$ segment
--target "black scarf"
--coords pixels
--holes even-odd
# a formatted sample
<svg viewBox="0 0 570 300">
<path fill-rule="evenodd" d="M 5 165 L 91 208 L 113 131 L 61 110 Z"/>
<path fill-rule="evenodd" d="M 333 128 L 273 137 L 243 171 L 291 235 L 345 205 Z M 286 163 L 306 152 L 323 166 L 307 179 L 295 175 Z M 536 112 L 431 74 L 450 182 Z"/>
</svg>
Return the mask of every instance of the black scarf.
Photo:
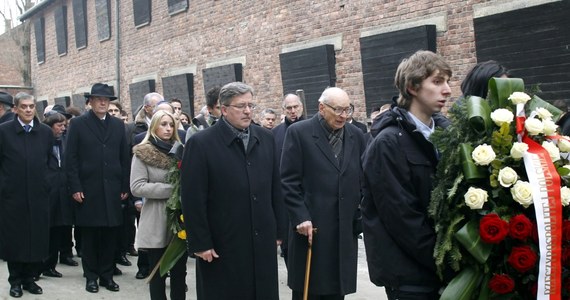
<svg viewBox="0 0 570 300">
<path fill-rule="evenodd" d="M 168 155 L 173 146 L 173 144 L 169 142 L 166 142 L 162 140 L 151 136 L 148 141 L 152 144 L 161 152 Z"/>
</svg>

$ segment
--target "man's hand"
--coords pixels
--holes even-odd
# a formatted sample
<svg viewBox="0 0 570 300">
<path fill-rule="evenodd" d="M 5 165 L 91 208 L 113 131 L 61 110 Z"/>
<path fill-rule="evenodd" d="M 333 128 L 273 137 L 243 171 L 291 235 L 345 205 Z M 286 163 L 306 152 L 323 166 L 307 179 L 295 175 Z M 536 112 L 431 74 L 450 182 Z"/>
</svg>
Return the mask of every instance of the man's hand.
<svg viewBox="0 0 570 300">
<path fill-rule="evenodd" d="M 134 204 L 137 212 L 141 212 L 143 204 L 142 202 L 137 202 Z"/>
<path fill-rule="evenodd" d="M 206 251 L 194 253 L 197 257 L 199 257 L 208 262 L 212 262 L 214 259 L 215 258 L 219 258 L 219 256 L 215 251 L 214 249 L 211 249 Z"/>
<path fill-rule="evenodd" d="M 276 245 L 279 246 L 281 245 L 283 241 L 279 239 L 277 240 L 276 241 Z"/>
<path fill-rule="evenodd" d="M 128 197 L 128 193 L 122 193 L 120 194 L 121 200 L 126 200 Z"/>
<path fill-rule="evenodd" d="M 312 244 L 313 230 L 312 222 L 310 221 L 305 221 L 300 224 L 297 225 L 296 228 L 297 233 L 304 235 L 308 237 L 308 243 L 311 244 Z"/>
<path fill-rule="evenodd" d="M 72 195 L 73 199 L 79 203 L 82 203 L 84 199 L 84 196 L 83 192 L 77 192 Z"/>
</svg>

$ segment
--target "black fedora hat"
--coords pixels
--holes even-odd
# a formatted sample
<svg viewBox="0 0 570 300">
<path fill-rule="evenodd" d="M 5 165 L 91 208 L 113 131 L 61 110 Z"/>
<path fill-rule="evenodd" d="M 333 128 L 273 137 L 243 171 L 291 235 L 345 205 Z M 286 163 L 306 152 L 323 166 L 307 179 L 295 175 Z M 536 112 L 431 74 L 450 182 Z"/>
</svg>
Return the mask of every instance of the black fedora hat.
<svg viewBox="0 0 570 300">
<path fill-rule="evenodd" d="M 13 99 L 13 97 L 9 94 L 5 92 L 0 91 L 0 102 L 11 106 L 12 107 L 14 106 Z"/>
<path fill-rule="evenodd" d="M 91 93 L 86 93 L 83 95 L 87 98 L 100 96 L 98 97 L 105 97 L 111 99 L 109 100 L 114 100 L 118 97 L 114 96 L 113 89 L 112 87 L 106 84 L 101 83 L 97 83 L 92 86 Z"/>
<path fill-rule="evenodd" d="M 73 116 L 71 114 L 67 113 L 63 105 L 57 104 L 55 105 L 54 105 L 51 111 L 54 111 L 59 113 L 63 115 L 68 119 L 69 119 Z"/>
</svg>

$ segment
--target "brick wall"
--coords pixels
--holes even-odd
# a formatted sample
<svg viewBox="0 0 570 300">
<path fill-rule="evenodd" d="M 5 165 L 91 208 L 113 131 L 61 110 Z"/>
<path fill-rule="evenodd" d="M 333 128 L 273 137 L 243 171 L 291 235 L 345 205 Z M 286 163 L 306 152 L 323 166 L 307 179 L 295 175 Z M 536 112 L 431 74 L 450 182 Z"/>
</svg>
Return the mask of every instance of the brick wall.
<svg viewBox="0 0 570 300">
<path fill-rule="evenodd" d="M 23 24 L 9 30 L 0 36 L 0 85 L 21 86 L 25 86 L 24 75 L 25 70 L 24 55 L 19 44 L 23 42 L 25 33 Z"/>
<path fill-rule="evenodd" d="M 447 30 L 437 32 L 437 50 L 452 66 L 454 73 L 451 84 L 454 98 L 460 96 L 459 83 L 469 69 L 476 61 L 473 28 L 473 4 L 488 2 L 483 0 L 476 1 L 456 0 L 409 0 L 387 1 L 353 0 L 314 1 L 304 0 L 231 1 L 227 0 L 189 1 L 189 10 L 169 17 L 166 1 L 153 0 L 152 5 L 152 20 L 150 24 L 137 29 L 134 25 L 132 1 L 120 1 L 121 85 L 119 97 L 129 109 L 128 85 L 141 76 L 156 79 L 156 91 L 162 92 L 161 78 L 167 76 L 171 69 L 195 67 L 194 81 L 195 107 L 197 112 L 204 103 L 204 94 L 202 80 L 202 69 L 213 62 L 245 56 L 244 81 L 255 88 L 257 101 L 264 107 L 280 108 L 282 89 L 279 61 L 279 52 L 289 45 L 314 40 L 324 36 L 342 34 L 342 49 L 336 51 L 337 86 L 346 89 L 356 104 L 355 118 L 361 120 L 365 118 L 364 96 L 362 79 L 359 38 L 362 31 L 372 28 L 397 25 L 412 19 L 426 18 L 435 14 L 444 14 Z M 45 16 L 46 56 L 45 63 L 37 65 L 35 51 L 35 38 L 32 33 L 32 79 L 36 94 L 53 101 L 56 96 L 84 89 L 96 82 L 112 82 L 116 80 L 115 69 L 115 1 L 110 1 L 111 11 L 111 39 L 103 42 L 97 40 L 94 0 L 87 0 L 88 24 L 88 46 L 80 51 L 75 48 L 72 2 L 63 0 L 52 4 L 32 18 Z M 68 54 L 63 56 L 57 55 L 53 9 L 64 2 L 68 7 Z"/>
</svg>

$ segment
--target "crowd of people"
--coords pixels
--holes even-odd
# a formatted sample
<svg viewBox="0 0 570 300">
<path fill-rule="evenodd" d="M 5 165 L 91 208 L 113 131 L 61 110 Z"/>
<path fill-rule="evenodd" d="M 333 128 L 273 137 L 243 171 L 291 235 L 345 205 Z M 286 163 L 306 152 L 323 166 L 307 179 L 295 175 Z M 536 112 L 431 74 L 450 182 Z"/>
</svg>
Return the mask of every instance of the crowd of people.
<svg viewBox="0 0 570 300">
<path fill-rule="evenodd" d="M 294 299 L 336 300 L 356 292 L 358 237 L 363 233 L 370 278 L 374 284 L 385 287 L 389 299 L 438 299 L 443 284 L 436 274 L 432 252 L 435 242 L 434 227 L 426 212 L 438 159 L 437 151 L 428 139 L 436 127 L 446 127 L 450 122 L 440 113 L 452 95 L 448 82 L 452 76 L 451 68 L 440 56 L 428 51 L 418 51 L 402 61 L 395 74 L 395 84 L 399 93 L 392 104 L 371 110 L 372 129 L 352 118 L 355 108 L 347 92 L 337 87 L 326 88 L 318 100 L 318 112 L 310 118 L 305 116 L 302 98 L 290 92 L 282 98 L 283 115 L 270 107 L 255 114 L 254 89 L 245 83 L 235 82 L 208 91 L 205 105 L 193 119 L 183 110 L 180 99 L 165 100 L 160 93 L 148 93 L 131 123 L 108 85 L 97 82 L 85 96 L 88 110 L 82 114 L 57 104 L 45 110 L 42 122 L 35 114 L 35 97 L 22 92 L 13 97 L 0 91 L 0 186 L 0 258 L 7 260 L 11 297 L 21 297 L 24 289 L 32 294 L 42 294 L 42 289 L 35 281 L 39 276 L 62 277 L 56 269 L 57 262 L 78 266 L 72 255 L 73 240 L 83 269 L 86 292 L 97 293 L 100 286 L 114 292 L 121 290 L 113 277 L 121 272 L 115 264 L 131 264 L 125 254 L 137 256 L 137 279 L 146 278 L 163 255 L 173 235 L 167 228 L 166 202 L 175 188 L 167 179 L 168 171 L 175 159 L 171 154 L 175 144 L 185 144 L 181 165 L 181 201 L 187 236 L 187 252 L 170 271 L 170 299 L 185 299 L 188 258 L 196 259 L 196 292 L 199 299 L 278 299 L 277 258 L 278 246 L 288 269 L 288 283 Z M 508 71 L 495 61 L 477 64 L 461 87 L 464 95 L 486 96 L 486 81 L 492 77 L 509 76 Z M 150 299 L 166 299 L 165 277 L 155 272 L 149 283 Z M 308 248 L 312 250 L 311 271 L 307 279 Z"/>
</svg>

